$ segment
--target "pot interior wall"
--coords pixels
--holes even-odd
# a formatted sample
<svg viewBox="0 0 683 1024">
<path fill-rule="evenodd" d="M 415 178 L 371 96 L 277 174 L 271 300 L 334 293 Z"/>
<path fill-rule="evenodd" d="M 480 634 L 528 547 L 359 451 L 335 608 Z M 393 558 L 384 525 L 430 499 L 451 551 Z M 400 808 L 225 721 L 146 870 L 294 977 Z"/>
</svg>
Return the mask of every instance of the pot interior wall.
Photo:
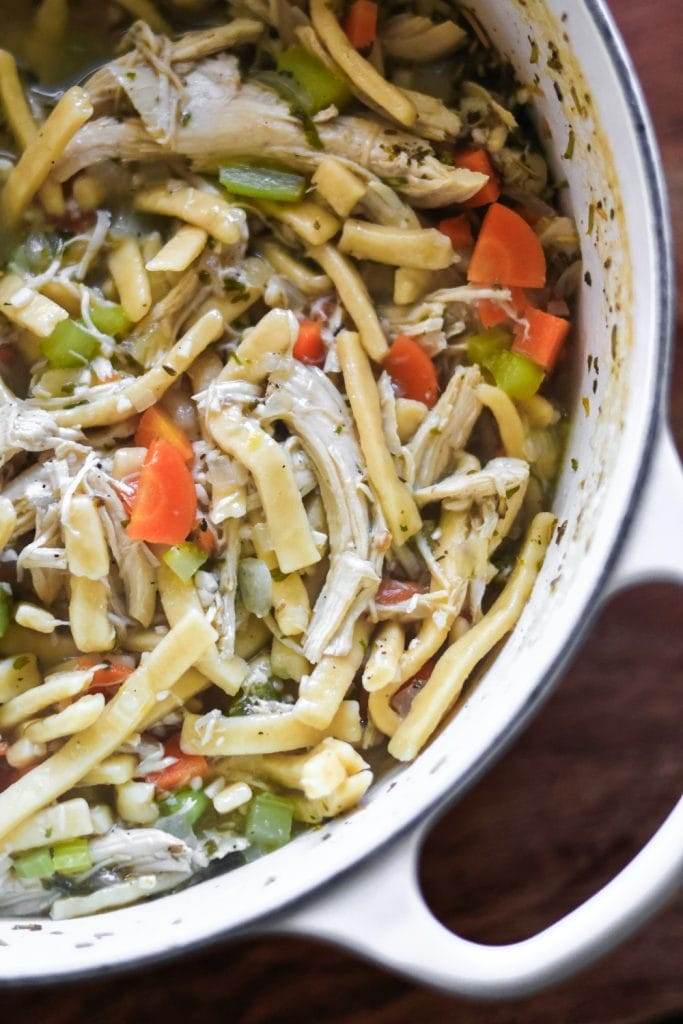
<svg viewBox="0 0 683 1024">
<path fill-rule="evenodd" d="M 471 6 L 496 45 L 513 61 L 521 81 L 535 89 L 539 128 L 558 179 L 568 181 L 564 200 L 579 226 L 586 274 L 581 293 L 577 335 L 573 344 L 572 430 L 554 505 L 560 528 L 524 617 L 498 657 L 467 692 L 451 722 L 413 765 L 395 768 L 372 789 L 363 807 L 346 820 L 334 822 L 263 860 L 174 895 L 98 918 L 70 922 L 0 923 L 0 979 L 79 971 L 164 954 L 254 920 L 323 882 L 371 850 L 445 795 L 457 793 L 509 734 L 513 718 L 519 721 L 539 697 L 543 683 L 597 601 L 596 591 L 630 503 L 656 398 L 657 375 L 663 372 L 658 355 L 657 252 L 653 209 L 648 197 L 648 173 L 631 108 L 591 2 L 541 4 L 535 0 L 501 5 L 500 0 L 482 0 Z M 609 125 L 611 151 L 601 131 Z M 573 159 L 565 157 L 573 132 Z M 581 54 L 583 72 L 570 53 Z"/>
</svg>

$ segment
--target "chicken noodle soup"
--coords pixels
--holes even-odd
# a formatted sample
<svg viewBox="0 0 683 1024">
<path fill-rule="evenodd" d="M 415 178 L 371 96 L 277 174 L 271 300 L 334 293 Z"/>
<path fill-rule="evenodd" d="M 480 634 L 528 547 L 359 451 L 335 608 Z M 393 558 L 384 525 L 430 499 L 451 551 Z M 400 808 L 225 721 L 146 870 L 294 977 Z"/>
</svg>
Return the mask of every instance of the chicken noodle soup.
<svg viewBox="0 0 683 1024">
<path fill-rule="evenodd" d="M 548 510 L 564 431 L 555 375 L 570 330 L 571 298 L 581 272 L 574 223 L 561 213 L 529 117 L 530 90 L 515 80 L 467 8 L 434 0 L 397 3 L 240 0 L 220 4 L 121 0 L 92 8 L 74 0 L 39 0 L 0 55 L 2 128 L 0 342 L 2 468 L 0 626 L 0 909 L 8 915 L 80 916 L 128 904 L 201 877 L 212 861 L 233 868 L 358 805 L 382 766 L 415 758 L 454 708 L 473 670 L 514 627 L 532 588 L 555 524 Z"/>
</svg>

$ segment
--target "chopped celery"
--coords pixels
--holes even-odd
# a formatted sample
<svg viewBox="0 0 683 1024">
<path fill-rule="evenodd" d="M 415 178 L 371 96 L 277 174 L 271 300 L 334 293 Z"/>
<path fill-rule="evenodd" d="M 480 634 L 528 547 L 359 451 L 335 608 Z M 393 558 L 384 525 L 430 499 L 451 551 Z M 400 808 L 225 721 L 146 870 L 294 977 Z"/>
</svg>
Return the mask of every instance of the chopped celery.
<svg viewBox="0 0 683 1024">
<path fill-rule="evenodd" d="M 537 364 L 522 355 L 509 351 L 512 338 L 509 331 L 500 326 L 471 335 L 467 340 L 467 354 L 471 362 L 480 364 L 492 374 L 496 384 L 513 399 L 524 399 L 533 396 L 537 391 L 544 378 L 544 372 Z"/>
<path fill-rule="evenodd" d="M 538 390 L 544 378 L 544 372 L 541 367 L 523 355 L 503 349 L 489 360 L 488 367 L 493 375 L 496 385 L 512 399 L 526 399 L 532 397 Z"/>
<path fill-rule="evenodd" d="M 191 827 L 196 823 L 209 806 L 209 799 L 202 789 L 194 790 L 188 787 L 178 790 L 164 799 L 159 805 L 161 815 L 166 816 L 182 814 Z"/>
<path fill-rule="evenodd" d="M 278 71 L 288 73 L 308 96 L 307 113 L 314 114 L 333 104 L 340 110 L 351 99 L 351 92 L 345 81 L 331 73 L 319 59 L 298 44 L 283 51 L 279 56 L 277 62 Z"/>
<path fill-rule="evenodd" d="M 131 326 L 131 322 L 124 311 L 121 305 L 100 300 L 96 300 L 91 303 L 90 310 L 90 317 L 94 326 L 103 333 L 112 336 L 120 336 L 128 332 Z"/>
<path fill-rule="evenodd" d="M 219 173 L 219 181 L 227 191 L 236 195 L 282 202 L 296 202 L 303 197 L 306 186 L 306 179 L 301 175 L 292 172 L 269 167 L 256 166 L 239 162 L 235 162 L 221 167 Z"/>
<path fill-rule="evenodd" d="M 241 560 L 238 567 L 238 581 L 241 600 L 247 610 L 251 612 L 259 618 L 263 618 L 269 613 L 272 606 L 272 577 L 265 563 L 260 558 L 248 557 Z"/>
<path fill-rule="evenodd" d="M 10 623 L 12 611 L 12 594 L 5 587 L 0 585 L 0 637 L 4 636 Z"/>
<path fill-rule="evenodd" d="M 308 93 L 291 75 L 270 70 L 265 70 L 254 73 L 250 78 L 270 88 L 290 104 L 296 112 L 308 113 L 311 103 L 311 99 Z"/>
<path fill-rule="evenodd" d="M 13 858 L 13 866 L 18 877 L 24 879 L 42 879 L 50 877 L 55 873 L 55 869 L 49 847 L 41 847 L 19 854 Z"/>
<path fill-rule="evenodd" d="M 289 73 L 282 73 L 270 70 L 258 71 L 251 76 L 251 80 L 259 82 L 273 90 L 289 104 L 291 113 L 301 121 L 303 131 L 310 146 L 316 149 L 323 149 L 322 143 L 309 111 L 313 102 L 309 95 Z"/>
<path fill-rule="evenodd" d="M 282 702 L 285 695 L 285 687 L 281 680 L 274 678 L 248 686 L 248 692 L 242 693 L 231 702 L 228 712 L 229 717 L 243 716 L 258 710 L 260 701 L 275 701 Z"/>
<path fill-rule="evenodd" d="M 503 349 L 508 348 L 512 340 L 512 335 L 505 328 L 495 327 L 469 336 L 467 340 L 467 355 L 471 362 L 480 364 L 486 367 L 491 358 L 495 356 Z"/>
<path fill-rule="evenodd" d="M 92 867 L 92 860 L 88 840 L 84 838 L 76 838 L 55 844 L 51 853 L 55 871 L 64 875 L 79 874 Z"/>
<path fill-rule="evenodd" d="M 284 845 L 290 840 L 293 817 L 293 810 L 291 804 L 285 799 L 270 793 L 262 793 L 253 799 L 249 806 L 245 830 L 246 837 L 255 845 L 266 850 L 272 850 Z"/>
<path fill-rule="evenodd" d="M 208 555 L 195 543 L 187 541 L 168 548 L 162 557 L 164 561 L 173 572 L 184 582 L 188 582 L 199 568 L 207 561 Z"/>
<path fill-rule="evenodd" d="M 10 258 L 9 265 L 13 271 L 21 273 L 39 274 L 44 272 L 58 253 L 60 248 L 60 242 L 56 235 L 37 231 L 28 235 L 26 239 L 15 249 Z"/>
<path fill-rule="evenodd" d="M 100 346 L 99 340 L 85 329 L 80 323 L 68 319 L 60 322 L 49 337 L 45 338 L 41 343 L 41 350 L 50 365 L 58 368 L 81 367 L 85 365 L 98 353 Z"/>
</svg>

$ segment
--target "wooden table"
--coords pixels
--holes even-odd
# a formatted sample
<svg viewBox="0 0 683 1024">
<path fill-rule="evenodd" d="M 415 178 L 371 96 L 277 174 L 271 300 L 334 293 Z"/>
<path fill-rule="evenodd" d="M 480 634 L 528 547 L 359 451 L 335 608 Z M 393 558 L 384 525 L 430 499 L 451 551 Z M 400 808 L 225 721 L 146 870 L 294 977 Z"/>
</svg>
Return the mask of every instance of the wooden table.
<svg viewBox="0 0 683 1024">
<path fill-rule="evenodd" d="M 497 942 L 521 939 L 571 909 L 619 870 L 653 832 L 682 789 L 680 681 L 683 675 L 683 595 L 673 587 L 648 586 L 617 597 L 601 617 L 591 638 L 550 702 L 506 758 L 439 824 L 428 843 L 423 864 L 424 887 L 439 918 L 472 939 Z M 530 1000 L 497 1006 L 474 1006 L 412 986 L 339 951 L 304 942 L 280 939 L 230 945 L 133 977 L 33 993 L 3 993 L 3 1018 L 34 1024 L 211 1024 L 224 1021 L 239 1024 L 309 1021 L 319 1024 L 422 1024 L 433 1021 L 456 1021 L 460 1024 L 618 1024 L 681 1020 L 683 1016 L 683 899 L 597 967 L 550 992 Z M 610 0 L 640 73 L 655 121 L 669 177 L 673 214 L 678 231 L 679 266 L 683 266 L 683 121 L 680 98 L 683 9 L 682 0 Z M 683 441 L 683 361 L 678 359 L 673 390 L 673 417 L 679 442 Z M 678 335 L 683 338 L 683 304 L 679 304 Z"/>
</svg>

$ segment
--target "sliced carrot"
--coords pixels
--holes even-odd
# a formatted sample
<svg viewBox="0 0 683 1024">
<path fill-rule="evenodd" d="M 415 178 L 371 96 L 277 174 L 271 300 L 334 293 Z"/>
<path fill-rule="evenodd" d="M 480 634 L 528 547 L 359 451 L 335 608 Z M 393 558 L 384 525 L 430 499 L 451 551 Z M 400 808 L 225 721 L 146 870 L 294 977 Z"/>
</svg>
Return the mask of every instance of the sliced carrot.
<svg viewBox="0 0 683 1024">
<path fill-rule="evenodd" d="M 533 227 L 542 219 L 542 215 L 528 206 L 521 205 L 517 205 L 516 209 L 522 218 Z"/>
<path fill-rule="evenodd" d="M 215 552 L 217 542 L 215 534 L 206 521 L 202 519 L 194 533 L 193 538 L 200 549 L 206 554 L 210 556 Z"/>
<path fill-rule="evenodd" d="M 366 49 L 375 41 L 377 30 L 378 5 L 370 0 L 354 0 L 349 10 L 344 23 L 344 28 L 347 36 L 353 47 L 358 50 Z"/>
<path fill-rule="evenodd" d="M 477 301 L 477 311 L 482 325 L 487 329 L 504 323 L 509 319 L 505 311 L 499 303 L 488 299 Z M 511 303 L 517 314 L 521 315 L 527 304 L 526 296 L 523 289 L 517 288 L 512 288 L 511 291 L 512 296 Z"/>
<path fill-rule="evenodd" d="M 193 458 L 193 451 L 192 446 L 185 433 L 158 404 L 147 409 L 141 416 L 135 436 L 135 444 L 144 447 L 149 447 L 153 440 L 161 438 L 176 446 L 181 452 L 184 458 L 189 461 Z"/>
<path fill-rule="evenodd" d="M 208 770 L 208 763 L 206 758 L 202 756 L 185 754 L 180 747 L 180 733 L 172 735 L 164 744 L 165 756 L 176 758 L 176 762 L 158 772 L 150 773 L 145 776 L 146 781 L 154 783 L 157 790 L 167 791 L 176 789 L 188 784 L 193 778 L 202 777 Z"/>
<path fill-rule="evenodd" d="M 474 243 L 471 226 L 465 213 L 454 217 L 447 218 L 439 222 L 437 226 L 439 231 L 448 236 L 451 241 L 453 248 L 457 250 L 471 247 Z"/>
<path fill-rule="evenodd" d="M 326 355 L 326 349 L 321 336 L 321 326 L 317 321 L 305 320 L 300 323 L 297 339 L 293 348 L 293 356 L 304 364 L 321 366 L 324 362 Z"/>
<path fill-rule="evenodd" d="M 489 180 L 476 194 L 461 204 L 469 209 L 496 202 L 501 193 L 501 184 L 500 179 L 494 168 L 489 155 L 485 149 L 477 148 L 468 148 L 457 151 L 454 155 L 454 166 L 487 175 Z"/>
<path fill-rule="evenodd" d="M 438 380 L 434 364 L 425 351 L 409 335 L 397 335 L 384 361 L 383 365 L 399 388 L 404 397 L 420 401 L 431 407 L 437 400 L 439 392 Z"/>
<path fill-rule="evenodd" d="M 529 358 L 549 372 L 553 369 L 570 329 L 570 321 L 527 305 L 523 314 L 529 325 L 527 332 L 522 324 L 516 325 L 512 350 Z"/>
<path fill-rule="evenodd" d="M 425 593 L 426 589 L 423 584 L 412 581 L 404 581 L 389 577 L 383 577 L 381 581 L 375 597 L 375 601 L 380 604 L 387 605 L 399 604 L 407 601 L 415 595 Z"/>
<path fill-rule="evenodd" d="M 164 439 L 155 439 L 150 445 L 141 472 L 127 532 L 131 539 L 155 543 L 177 544 L 185 540 L 196 522 L 197 500 L 193 479 L 186 462 L 178 447 Z"/>
<path fill-rule="evenodd" d="M 125 665 L 112 663 L 103 668 L 96 671 L 89 688 L 90 691 L 106 691 L 116 687 L 116 688 L 130 676 L 134 670 L 132 667 Z"/>
<path fill-rule="evenodd" d="M 486 212 L 468 269 L 468 279 L 471 283 L 526 288 L 541 288 L 546 284 L 546 260 L 540 241 L 531 227 L 519 214 L 496 202 Z"/>
<path fill-rule="evenodd" d="M 122 482 L 130 490 L 122 490 L 118 492 L 122 504 L 128 516 L 132 515 L 132 510 L 134 506 L 137 495 L 137 490 L 139 483 L 139 472 L 123 478 Z"/>
<path fill-rule="evenodd" d="M 78 669 L 87 669 L 99 664 L 104 666 L 96 671 L 90 684 L 89 691 L 99 691 L 106 692 L 119 685 L 135 670 L 127 664 L 114 660 L 109 655 L 96 656 L 98 655 L 82 655 L 77 660 Z"/>
</svg>

